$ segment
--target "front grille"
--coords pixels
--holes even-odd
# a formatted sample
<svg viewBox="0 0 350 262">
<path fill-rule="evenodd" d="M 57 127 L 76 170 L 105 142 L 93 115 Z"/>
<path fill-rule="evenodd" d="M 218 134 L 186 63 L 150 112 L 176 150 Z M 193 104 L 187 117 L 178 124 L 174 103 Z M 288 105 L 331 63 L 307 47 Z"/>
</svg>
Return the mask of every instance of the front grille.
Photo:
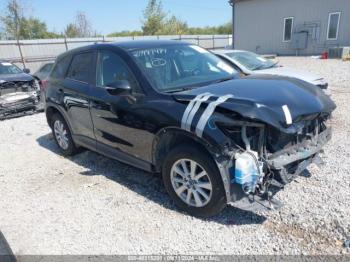
<svg viewBox="0 0 350 262">
<path fill-rule="evenodd" d="M 327 122 L 329 118 L 329 115 L 319 116 L 311 120 L 303 120 L 303 126 L 297 134 L 290 134 L 284 133 L 275 128 L 271 127 L 268 128 L 267 145 L 267 149 L 270 153 L 274 153 L 287 148 L 303 142 L 306 140 L 310 140 L 314 138 L 314 137 L 327 129 Z"/>
<path fill-rule="evenodd" d="M 30 81 L 20 81 L 6 82 L 1 84 L 0 87 L 0 96 L 12 93 L 21 92 L 28 92 L 37 90 L 36 84 L 34 80 Z"/>
</svg>

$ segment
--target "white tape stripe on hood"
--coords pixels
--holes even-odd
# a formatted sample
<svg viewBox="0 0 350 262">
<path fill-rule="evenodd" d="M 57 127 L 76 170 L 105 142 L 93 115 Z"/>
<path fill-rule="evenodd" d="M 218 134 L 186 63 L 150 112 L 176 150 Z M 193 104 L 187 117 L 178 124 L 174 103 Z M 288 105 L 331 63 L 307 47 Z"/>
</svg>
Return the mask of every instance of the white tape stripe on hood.
<svg viewBox="0 0 350 262">
<path fill-rule="evenodd" d="M 283 111 L 285 116 L 286 122 L 287 125 L 291 125 L 292 123 L 292 119 L 290 111 L 287 105 L 283 105 L 285 106 L 282 106 Z"/>
<path fill-rule="evenodd" d="M 198 100 L 207 95 L 209 95 L 209 93 L 204 93 L 199 95 L 198 95 L 193 99 L 190 102 L 186 108 L 183 115 L 181 122 L 181 127 L 182 129 L 186 129 L 188 117 L 190 113 L 193 108 L 193 107 L 197 101 Z"/>
<path fill-rule="evenodd" d="M 202 137 L 203 132 L 206 125 L 209 119 L 214 112 L 217 106 L 229 99 L 234 97 L 234 96 L 229 94 L 229 95 L 222 96 L 220 97 L 215 101 L 211 102 L 203 113 L 198 123 L 196 128 L 196 132 L 197 136 Z"/>
<path fill-rule="evenodd" d="M 191 131 L 191 127 L 193 119 L 198 110 L 203 102 L 207 101 L 212 95 L 211 94 L 207 94 L 196 102 L 191 111 L 188 117 L 185 128 L 187 131 Z"/>
</svg>

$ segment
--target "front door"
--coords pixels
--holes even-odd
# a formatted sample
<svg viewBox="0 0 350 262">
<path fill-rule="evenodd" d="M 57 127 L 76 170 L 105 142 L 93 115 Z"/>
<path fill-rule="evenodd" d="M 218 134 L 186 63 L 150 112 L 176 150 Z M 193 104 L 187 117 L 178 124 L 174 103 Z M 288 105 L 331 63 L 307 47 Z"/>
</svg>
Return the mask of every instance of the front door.
<svg viewBox="0 0 350 262">
<path fill-rule="evenodd" d="M 122 58 L 117 53 L 107 50 L 100 50 L 97 57 L 96 78 L 96 85 L 91 94 L 91 111 L 94 127 L 94 131 L 97 142 L 98 151 L 109 151 L 113 154 L 123 153 L 124 162 L 129 162 L 130 159 L 135 158 L 147 162 L 151 162 L 150 152 L 154 135 L 145 129 L 145 124 L 141 116 L 144 112 L 142 107 L 145 96 L 142 92 L 139 85 L 134 76 Z M 124 80 L 128 81 L 132 91 L 127 93 L 112 94 L 107 87 L 113 83 L 120 80 Z"/>
</svg>

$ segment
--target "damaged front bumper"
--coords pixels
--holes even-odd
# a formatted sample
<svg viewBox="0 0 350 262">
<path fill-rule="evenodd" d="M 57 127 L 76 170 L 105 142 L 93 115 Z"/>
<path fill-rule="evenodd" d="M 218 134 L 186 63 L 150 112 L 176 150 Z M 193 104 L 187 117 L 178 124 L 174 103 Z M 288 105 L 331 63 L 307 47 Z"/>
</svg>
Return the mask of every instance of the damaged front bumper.
<svg viewBox="0 0 350 262">
<path fill-rule="evenodd" d="M 228 204 L 245 210 L 256 211 L 262 209 L 277 209 L 281 207 L 283 203 L 271 198 L 275 194 L 294 178 L 302 173 L 312 163 L 320 164 L 322 161 L 319 155 L 325 145 L 331 140 L 332 134 L 332 128 L 328 127 L 320 133 L 315 135 L 309 139 L 269 155 L 265 158 L 265 163 L 272 174 L 271 178 L 265 179 L 265 183 L 268 179 L 267 186 L 268 190 L 267 190 L 261 194 L 257 192 L 252 194 L 248 194 L 242 190 L 241 186 L 234 182 L 232 170 L 235 167 L 233 153 L 230 160 L 222 161 L 218 160 L 216 161 L 220 171 L 224 185 Z M 276 179 L 277 175 L 282 177 L 284 176 L 290 178 L 290 180 L 286 179 L 282 180 Z M 290 164 L 294 166 L 293 173 L 291 174 Z M 270 192 L 272 184 L 274 193 Z M 270 174 L 266 174 L 266 176 L 270 176 Z"/>
<path fill-rule="evenodd" d="M 25 112 L 30 111 L 35 111 L 38 103 L 37 93 L 35 92 L 16 92 L 18 93 L 13 93 L 2 96 L 0 96 L 0 120 L 5 119 L 11 117 L 15 117 L 21 115 Z"/>
<path fill-rule="evenodd" d="M 38 83 L 36 80 L 32 80 L 28 81 L 0 81 L 0 120 L 19 116 L 29 111 L 36 111 L 39 101 L 40 91 Z"/>
<path fill-rule="evenodd" d="M 321 133 L 314 137 L 313 139 L 302 142 L 288 148 L 275 153 L 269 156 L 267 163 L 274 169 L 278 170 L 283 168 L 289 164 L 301 160 L 307 159 L 313 156 L 322 150 L 326 143 L 331 140 L 332 133 L 332 129 L 333 128 L 329 127 Z"/>
</svg>

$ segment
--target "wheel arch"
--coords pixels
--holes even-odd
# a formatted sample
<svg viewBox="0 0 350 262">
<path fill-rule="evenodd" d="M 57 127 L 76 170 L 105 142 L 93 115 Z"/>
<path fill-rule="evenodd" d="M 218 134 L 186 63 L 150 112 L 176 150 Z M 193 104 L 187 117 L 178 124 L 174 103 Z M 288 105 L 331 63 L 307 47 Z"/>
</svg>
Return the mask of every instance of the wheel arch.
<svg viewBox="0 0 350 262">
<path fill-rule="evenodd" d="M 65 113 L 58 107 L 52 104 L 47 104 L 46 107 L 45 112 L 48 125 L 52 128 L 52 124 L 51 121 L 52 117 L 54 114 L 58 114 L 61 115 L 67 124 L 71 132 L 73 131 L 70 123 Z"/>
<path fill-rule="evenodd" d="M 204 139 L 197 136 L 189 132 L 179 128 L 175 127 L 171 127 L 167 128 L 163 128 L 157 133 L 153 142 L 152 149 L 152 161 L 154 165 L 157 172 L 161 170 L 163 162 L 166 156 L 167 152 L 168 152 L 177 145 L 185 143 L 190 143 L 195 145 L 199 147 L 209 154 L 209 155 L 213 156 L 213 150 L 214 146 Z"/>
</svg>

